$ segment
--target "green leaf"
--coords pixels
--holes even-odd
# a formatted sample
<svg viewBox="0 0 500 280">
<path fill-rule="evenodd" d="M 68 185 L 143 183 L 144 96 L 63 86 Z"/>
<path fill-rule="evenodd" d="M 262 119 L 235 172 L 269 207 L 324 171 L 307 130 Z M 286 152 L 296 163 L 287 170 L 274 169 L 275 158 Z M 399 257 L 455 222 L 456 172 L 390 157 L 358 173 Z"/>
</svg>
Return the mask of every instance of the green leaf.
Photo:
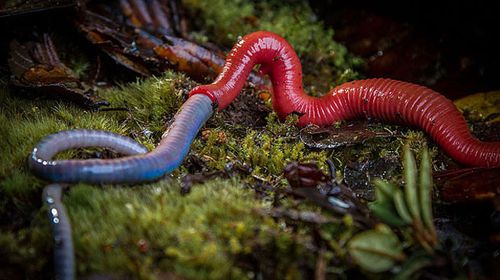
<svg viewBox="0 0 500 280">
<path fill-rule="evenodd" d="M 417 169 L 415 159 L 408 145 L 405 145 L 404 150 L 404 156 L 403 161 L 404 169 L 405 191 L 405 195 L 407 206 L 412 217 L 420 221 L 420 213 L 418 200 L 417 183 Z"/>
<path fill-rule="evenodd" d="M 404 260 L 405 256 L 402 250 L 402 246 L 396 235 L 386 226 L 382 229 L 377 229 L 365 231 L 353 237 L 348 244 L 348 250 L 354 261 L 364 269 L 371 272 L 381 272 L 386 271 L 393 267 L 396 262 Z"/>
<path fill-rule="evenodd" d="M 418 271 L 432 264 L 432 260 L 430 256 L 426 254 L 418 253 L 412 256 L 403 264 L 401 269 L 393 279 L 394 280 L 419 279 L 417 278 L 419 277 L 415 275 Z"/>
<path fill-rule="evenodd" d="M 421 159 L 419 174 L 419 189 L 420 207 L 423 221 L 425 226 L 429 229 L 434 230 L 432 211 L 431 192 L 433 183 L 432 180 L 432 173 L 429 155 L 429 151 L 425 148 L 422 152 Z"/>
<path fill-rule="evenodd" d="M 375 178 L 372 182 L 375 187 L 375 191 L 376 201 L 384 203 L 388 201 L 392 201 L 394 193 L 398 188 L 392 184 L 384 180 L 378 179 L 380 178 Z"/>
<path fill-rule="evenodd" d="M 392 201 L 388 201 L 388 203 L 383 202 L 379 202 L 378 200 L 374 202 L 368 204 L 369 209 L 379 218 L 385 223 L 386 223 L 392 226 L 399 227 L 406 225 L 408 223 L 396 214 L 395 215 L 393 204 L 392 206 Z"/>
<path fill-rule="evenodd" d="M 397 190 L 394 195 L 394 202 L 396 210 L 401 218 L 408 224 L 412 223 L 412 219 L 407 206 L 404 199 L 403 194 L 401 190 Z"/>
<path fill-rule="evenodd" d="M 469 113 L 467 115 L 469 120 L 485 120 L 488 116 L 492 116 L 498 112 L 498 104 L 500 104 L 500 90 L 478 93 L 464 97 L 454 101 L 455 105 L 459 108 L 460 111 L 466 111 Z M 493 123 L 500 121 L 500 116 L 497 116 L 487 122 Z"/>
</svg>

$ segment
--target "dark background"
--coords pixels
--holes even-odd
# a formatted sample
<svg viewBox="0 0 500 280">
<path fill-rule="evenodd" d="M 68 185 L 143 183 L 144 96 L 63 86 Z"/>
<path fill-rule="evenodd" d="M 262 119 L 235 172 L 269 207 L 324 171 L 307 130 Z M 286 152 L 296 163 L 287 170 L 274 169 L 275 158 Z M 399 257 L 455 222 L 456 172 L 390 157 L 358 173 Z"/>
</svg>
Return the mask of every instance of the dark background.
<svg viewBox="0 0 500 280">
<path fill-rule="evenodd" d="M 500 45 L 498 41 L 500 24 L 499 11 L 495 6 L 497 1 L 392 1 L 339 1 L 330 0 L 326 1 L 309 1 L 319 18 L 335 30 L 335 39 L 345 44 L 350 51 L 366 59 L 367 63 L 365 69 L 366 77 L 386 77 L 424 84 L 454 99 L 472 93 L 500 89 L 499 67 L 500 57 Z"/>
</svg>

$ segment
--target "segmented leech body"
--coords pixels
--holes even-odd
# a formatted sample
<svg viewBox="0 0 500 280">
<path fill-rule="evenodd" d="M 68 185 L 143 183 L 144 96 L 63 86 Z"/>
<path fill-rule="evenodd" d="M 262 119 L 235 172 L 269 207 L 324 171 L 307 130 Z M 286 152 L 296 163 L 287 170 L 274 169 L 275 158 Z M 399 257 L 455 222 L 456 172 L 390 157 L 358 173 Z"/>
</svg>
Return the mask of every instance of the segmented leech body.
<svg viewBox="0 0 500 280">
<path fill-rule="evenodd" d="M 193 96 L 200 94 L 207 95 L 221 109 L 226 108 L 240 92 L 249 73 L 256 64 L 260 64 L 262 72 L 270 76 L 273 86 L 273 108 L 281 119 L 294 112 L 301 115 L 297 125 L 315 124 L 321 126 L 330 125 L 337 121 L 364 117 L 417 126 L 425 131 L 455 160 L 464 164 L 474 166 L 500 166 L 500 142 L 481 142 L 472 136 L 463 117 L 452 102 L 438 93 L 425 87 L 409 83 L 387 79 L 372 79 L 349 82 L 335 88 L 323 97 L 308 96 L 303 90 L 301 64 L 293 48 L 281 37 L 271 32 L 259 31 L 243 37 L 233 48 L 229 54 L 222 72 L 212 84 L 199 86 L 193 89 L 189 95 Z"/>
</svg>

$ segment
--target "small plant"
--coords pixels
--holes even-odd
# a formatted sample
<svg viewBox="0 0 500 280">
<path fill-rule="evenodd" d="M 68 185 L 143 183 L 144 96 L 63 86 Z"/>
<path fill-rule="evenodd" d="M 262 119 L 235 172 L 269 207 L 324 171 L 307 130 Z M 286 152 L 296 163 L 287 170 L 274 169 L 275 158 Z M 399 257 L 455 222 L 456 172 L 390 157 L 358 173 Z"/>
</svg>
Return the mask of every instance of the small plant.
<svg viewBox="0 0 500 280">
<path fill-rule="evenodd" d="M 403 236 L 413 238 L 425 251 L 427 255 L 432 255 L 438 244 L 437 234 L 433 223 L 431 194 L 432 186 L 432 175 L 431 164 L 428 150 L 424 148 L 421 153 L 420 169 L 418 172 L 415 158 L 408 145 L 403 150 L 404 184 L 403 189 L 390 182 L 379 179 L 374 180 L 376 200 L 369 204 L 369 209 L 386 224 L 399 229 Z M 395 263 L 407 259 L 403 253 L 403 244 L 416 244 L 410 241 L 401 242 L 390 228 L 382 224 L 371 230 L 365 231 L 353 237 L 349 244 L 349 251 L 354 260 L 363 268 L 372 272 L 380 272 L 385 271 L 393 267 Z M 412 263 L 414 258 L 410 257 Z"/>
<path fill-rule="evenodd" d="M 420 245 L 428 252 L 432 252 L 437 244 L 437 237 L 434 225 L 432 219 L 432 203 L 431 199 L 432 181 L 432 172 L 428 149 L 424 148 L 421 153 L 420 171 L 417 171 L 416 161 L 409 147 L 405 145 L 403 158 L 404 174 L 404 188 L 402 189 L 390 182 L 379 179 L 374 180 L 376 195 L 376 201 L 369 205 L 370 209 L 381 219 L 386 223 L 393 226 L 399 227 L 411 225 L 414 230 L 414 236 Z"/>
</svg>

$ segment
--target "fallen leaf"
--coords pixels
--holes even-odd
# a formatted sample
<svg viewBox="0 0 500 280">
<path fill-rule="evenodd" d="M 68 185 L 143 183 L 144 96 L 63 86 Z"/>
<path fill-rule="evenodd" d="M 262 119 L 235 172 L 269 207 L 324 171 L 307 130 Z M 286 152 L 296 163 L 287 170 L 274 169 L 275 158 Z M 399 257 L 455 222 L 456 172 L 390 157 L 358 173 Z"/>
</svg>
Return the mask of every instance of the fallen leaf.
<svg viewBox="0 0 500 280">
<path fill-rule="evenodd" d="M 300 131 L 300 139 L 307 147 L 322 149 L 332 149 L 344 146 L 351 146 L 360 143 L 362 143 L 367 140 L 378 137 L 393 137 L 398 136 L 387 131 L 374 131 L 369 127 L 367 122 L 352 122 L 354 123 L 345 124 L 339 127 L 330 126 L 330 127 L 307 126 Z"/>
<path fill-rule="evenodd" d="M 397 236 L 390 229 L 385 226 L 379 225 L 376 229 L 365 231 L 356 235 L 349 241 L 348 248 L 350 254 L 356 263 L 362 267 L 362 268 L 375 273 L 385 271 L 393 267 L 396 262 L 403 261 L 406 257 L 403 252 L 402 245 Z"/>
</svg>

